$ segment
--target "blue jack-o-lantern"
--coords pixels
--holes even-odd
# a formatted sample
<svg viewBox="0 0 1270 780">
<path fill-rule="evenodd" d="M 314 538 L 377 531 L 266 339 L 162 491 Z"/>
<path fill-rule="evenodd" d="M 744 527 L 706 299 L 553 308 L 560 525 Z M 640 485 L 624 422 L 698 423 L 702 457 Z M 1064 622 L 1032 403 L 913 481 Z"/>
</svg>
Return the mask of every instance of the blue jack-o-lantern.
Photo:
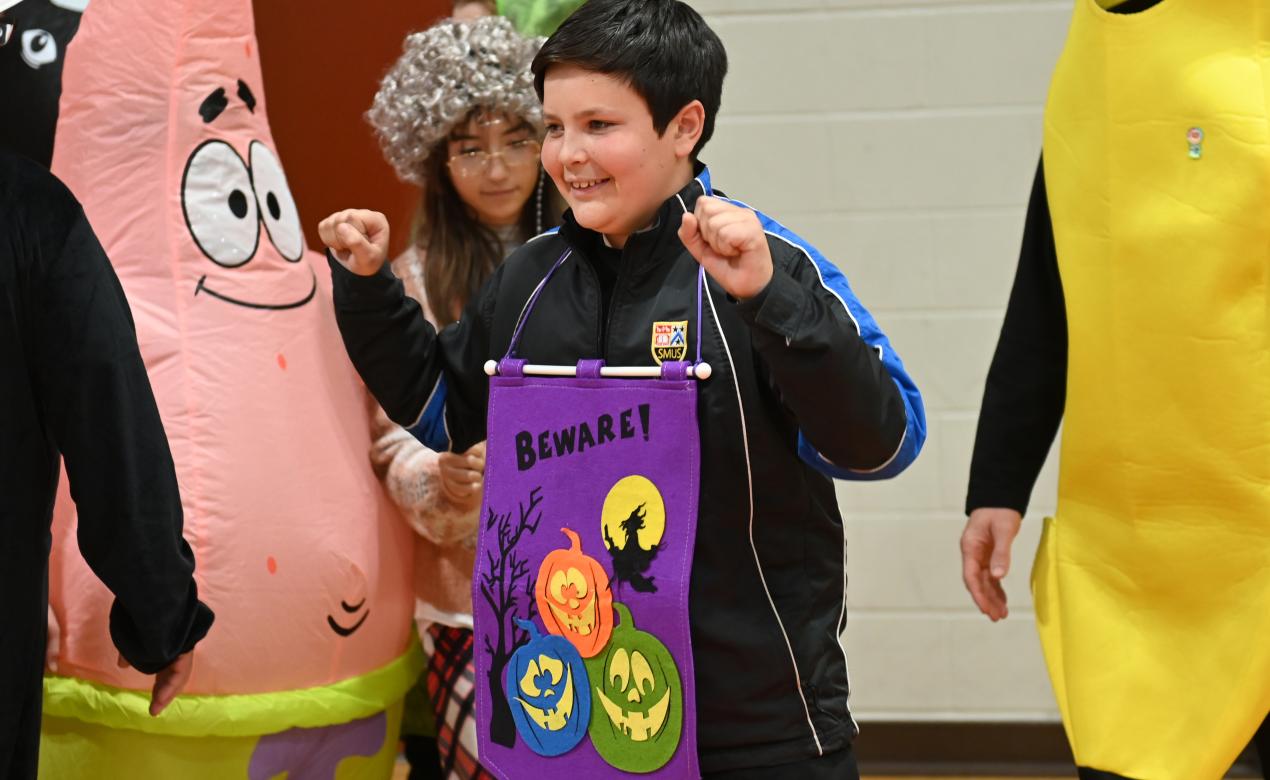
<svg viewBox="0 0 1270 780">
<path fill-rule="evenodd" d="M 573 749 L 587 735 L 591 711 L 591 696 L 586 667 L 579 653 L 569 641 L 559 636 L 542 634 L 534 623 L 518 619 L 516 623 L 530 635 L 528 642 L 517 649 L 510 659 L 505 671 L 505 690 L 516 728 L 528 746 L 537 754 L 548 757 L 559 756 Z"/>
</svg>

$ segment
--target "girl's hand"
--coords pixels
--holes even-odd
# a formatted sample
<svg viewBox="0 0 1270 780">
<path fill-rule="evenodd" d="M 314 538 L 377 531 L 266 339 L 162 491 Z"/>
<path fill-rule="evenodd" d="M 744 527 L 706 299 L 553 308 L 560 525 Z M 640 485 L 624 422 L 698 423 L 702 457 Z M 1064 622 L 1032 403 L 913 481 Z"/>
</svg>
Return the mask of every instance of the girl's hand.
<svg viewBox="0 0 1270 780">
<path fill-rule="evenodd" d="M 482 492 L 485 463 L 485 442 L 480 442 L 464 453 L 442 453 L 439 457 L 439 473 L 442 490 L 452 503 L 460 507 L 474 509 L 479 507 Z"/>
<path fill-rule="evenodd" d="M 389 226 L 386 217 L 381 213 L 369 210 L 351 209 L 334 213 L 319 223 L 319 236 L 339 263 L 352 273 L 365 276 L 371 276 L 377 274 L 386 259 L 389 242 Z"/>
</svg>

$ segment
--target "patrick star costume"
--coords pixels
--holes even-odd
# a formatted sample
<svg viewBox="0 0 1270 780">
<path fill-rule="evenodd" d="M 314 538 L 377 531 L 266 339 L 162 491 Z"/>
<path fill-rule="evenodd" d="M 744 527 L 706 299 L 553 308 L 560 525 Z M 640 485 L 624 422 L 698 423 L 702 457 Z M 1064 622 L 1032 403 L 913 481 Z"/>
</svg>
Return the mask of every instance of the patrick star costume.
<svg viewBox="0 0 1270 780">
<path fill-rule="evenodd" d="M 118 665 L 107 627 L 110 597 L 75 551 L 73 504 L 61 497 L 50 575 L 51 602 L 63 636 L 57 675 L 47 677 L 41 775 L 56 778 L 384 778 L 391 773 L 403 697 L 423 665 L 412 621 L 412 549 L 408 528 L 389 505 L 370 467 L 369 400 L 347 359 L 336 327 L 324 260 L 305 246 L 301 222 L 270 134 L 250 0 L 113 0 L 91 4 L 67 56 L 53 169 L 77 195 L 113 263 L 131 304 L 140 344 L 172 448 L 184 504 L 186 537 L 196 553 L 198 592 L 217 614 L 216 628 L 196 650 L 192 677 L 184 695 L 156 719 L 146 713 L 149 679 Z"/>
</svg>

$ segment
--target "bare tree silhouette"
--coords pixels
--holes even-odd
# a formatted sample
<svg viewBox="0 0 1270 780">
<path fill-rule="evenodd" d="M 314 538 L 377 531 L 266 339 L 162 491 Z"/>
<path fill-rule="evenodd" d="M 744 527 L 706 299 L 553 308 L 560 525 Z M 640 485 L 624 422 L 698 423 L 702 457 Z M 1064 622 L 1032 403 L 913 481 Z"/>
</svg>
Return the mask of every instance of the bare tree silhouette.
<svg viewBox="0 0 1270 780">
<path fill-rule="evenodd" d="M 480 576 L 480 592 L 497 619 L 497 641 L 491 641 L 492 632 L 489 627 L 484 627 L 484 649 L 491 659 L 488 676 L 488 682 L 492 698 L 490 717 L 490 739 L 495 743 L 509 748 L 515 745 L 516 732 L 504 687 L 504 671 L 515 649 L 528 640 L 528 634 L 513 623 L 516 618 L 531 620 L 537 613 L 533 579 L 530 575 L 528 558 L 516 554 L 516 548 L 523 535 L 536 533 L 542 518 L 540 487 L 536 487 L 530 492 L 528 504 L 522 501 L 519 506 L 519 519 L 514 522 L 512 513 L 496 514 L 492 507 L 487 509 L 484 533 L 497 533 L 497 545 L 486 545 L 488 571 Z"/>
</svg>

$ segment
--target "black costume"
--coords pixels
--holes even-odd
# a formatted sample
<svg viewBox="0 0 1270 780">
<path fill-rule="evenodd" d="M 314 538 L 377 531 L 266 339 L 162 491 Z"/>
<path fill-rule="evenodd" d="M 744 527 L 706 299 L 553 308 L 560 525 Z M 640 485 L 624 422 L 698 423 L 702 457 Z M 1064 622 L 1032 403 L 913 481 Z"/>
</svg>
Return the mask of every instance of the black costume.
<svg viewBox="0 0 1270 780">
<path fill-rule="evenodd" d="M 214 616 L 197 598 L 192 552 L 182 537 L 182 512 L 171 456 L 137 345 L 130 310 L 110 264 L 75 198 L 59 181 L 35 163 L 0 150 L 0 366 L 0 504 L 0 596 L 8 613 L 0 629 L 0 778 L 35 778 L 41 710 L 51 516 L 59 471 L 59 455 L 64 458 L 79 516 L 79 546 L 93 570 L 118 597 L 109 615 L 112 638 L 126 660 L 143 673 L 163 670 L 205 635 Z"/>
</svg>

